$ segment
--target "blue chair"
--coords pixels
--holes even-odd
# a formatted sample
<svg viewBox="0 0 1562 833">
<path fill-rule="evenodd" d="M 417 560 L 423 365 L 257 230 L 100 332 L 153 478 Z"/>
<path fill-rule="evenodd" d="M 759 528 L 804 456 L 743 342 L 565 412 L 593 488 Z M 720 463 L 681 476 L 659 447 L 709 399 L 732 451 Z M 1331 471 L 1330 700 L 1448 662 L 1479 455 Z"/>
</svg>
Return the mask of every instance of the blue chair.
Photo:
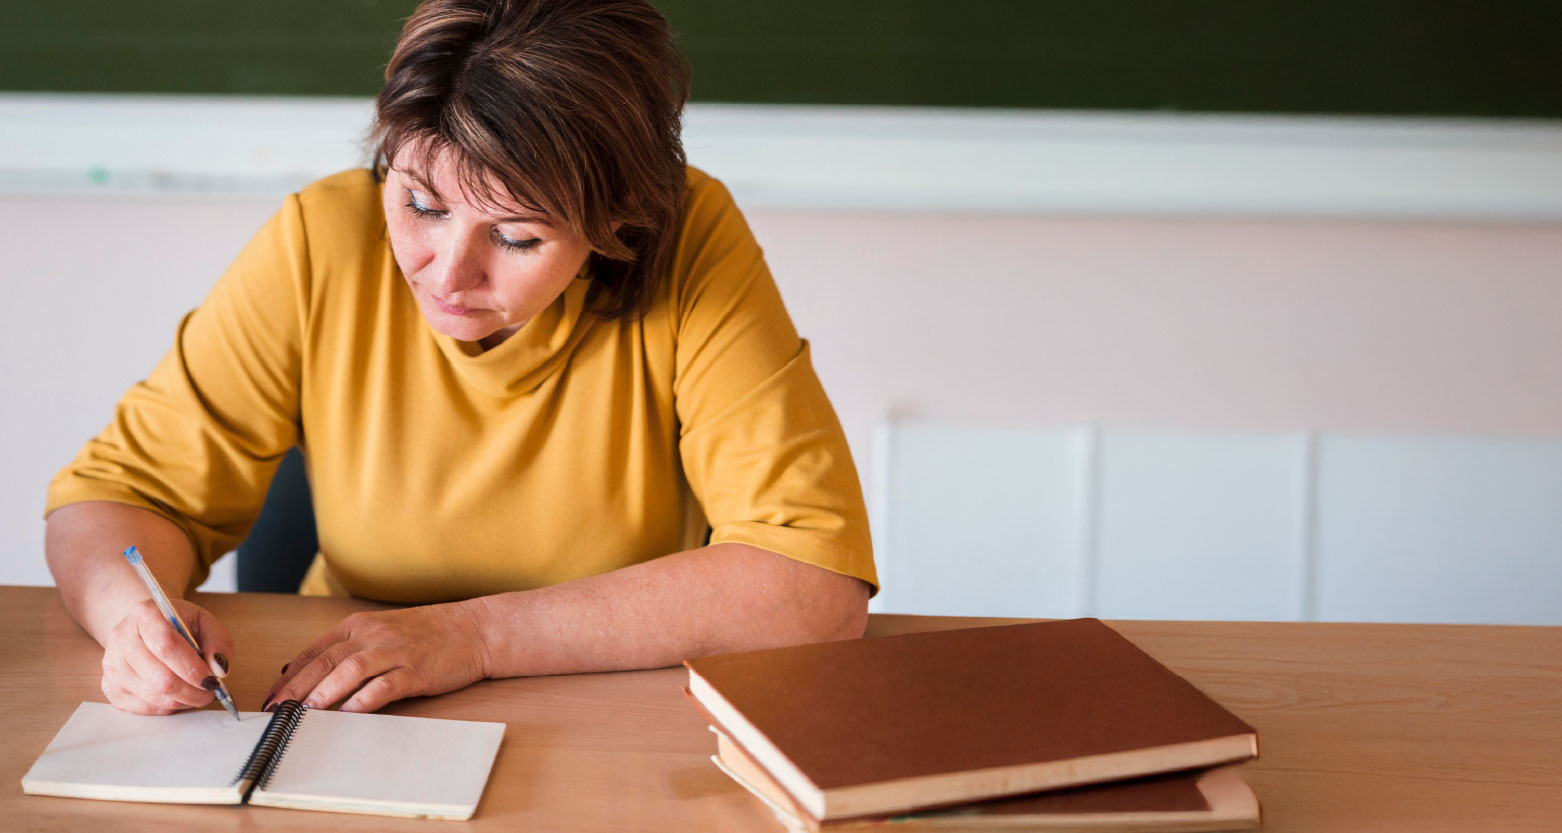
<svg viewBox="0 0 1562 833">
<path fill-rule="evenodd" d="M 289 451 L 274 477 L 260 514 L 249 535 L 237 548 L 237 589 L 242 592 L 296 593 L 319 548 L 311 495 L 301 451 L 295 448 Z"/>
</svg>

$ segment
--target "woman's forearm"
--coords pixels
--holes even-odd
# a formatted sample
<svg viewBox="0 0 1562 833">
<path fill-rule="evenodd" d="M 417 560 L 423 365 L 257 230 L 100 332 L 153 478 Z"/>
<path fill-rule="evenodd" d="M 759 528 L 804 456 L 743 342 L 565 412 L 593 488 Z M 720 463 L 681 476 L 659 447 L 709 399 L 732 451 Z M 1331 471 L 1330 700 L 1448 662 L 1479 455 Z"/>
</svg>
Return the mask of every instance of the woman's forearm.
<svg viewBox="0 0 1562 833">
<path fill-rule="evenodd" d="M 861 636 L 866 625 L 869 590 L 867 583 L 743 544 L 717 544 L 660 558 L 600 575 L 535 590 L 494 595 L 459 603 L 472 611 L 484 634 L 486 676 L 502 677 L 615 670 L 669 666 L 693 656 Z"/>
<path fill-rule="evenodd" d="M 176 524 L 149 510 L 118 503 L 97 501 L 65 505 L 47 517 L 45 547 L 47 561 L 66 607 L 76 621 L 103 645 L 111 629 L 136 605 L 147 599 L 147 589 L 121 555 L 125 548 L 134 544 L 171 598 L 182 598 L 195 566 L 195 553 L 187 536 Z"/>
<path fill-rule="evenodd" d="M 717 544 L 562 584 L 444 604 L 353 614 L 305 648 L 286 666 L 266 697 L 266 706 L 296 698 L 317 709 L 340 703 L 345 711 L 373 711 L 391 701 L 410 696 L 440 694 L 489 678 L 665 667 L 698 655 L 862 636 L 869 588 L 864 582 L 745 545 Z"/>
</svg>

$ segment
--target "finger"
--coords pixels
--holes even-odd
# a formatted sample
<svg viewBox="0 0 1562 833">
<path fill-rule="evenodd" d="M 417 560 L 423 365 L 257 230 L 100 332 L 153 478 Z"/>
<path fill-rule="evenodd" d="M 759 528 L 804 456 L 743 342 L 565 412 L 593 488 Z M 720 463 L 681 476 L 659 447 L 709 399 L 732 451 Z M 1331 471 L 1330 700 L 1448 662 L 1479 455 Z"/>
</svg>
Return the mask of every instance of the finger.
<svg viewBox="0 0 1562 833">
<path fill-rule="evenodd" d="M 274 692 L 269 699 L 272 704 L 283 702 L 290 699 L 303 701 L 309 693 L 343 661 L 356 651 L 356 646 L 347 642 L 340 642 L 328 648 L 313 659 L 296 670 L 288 681 Z M 291 665 L 298 666 L 298 660 Z"/>
<path fill-rule="evenodd" d="M 180 613 L 185 616 L 185 621 L 192 630 L 192 634 L 201 648 L 202 659 L 207 663 L 209 673 L 219 678 L 226 677 L 234 654 L 234 642 L 226 627 L 211 613 L 193 604 L 188 606 L 189 614 L 183 608 Z"/>
<path fill-rule="evenodd" d="M 302 651 L 290 662 L 284 666 L 278 680 L 271 686 L 266 699 L 270 701 L 292 680 L 317 657 L 332 646 L 346 639 L 348 635 L 345 620 L 320 636 Z"/>
<path fill-rule="evenodd" d="M 388 652 L 371 652 L 359 650 L 346 657 L 303 698 L 311 708 L 327 708 L 356 691 L 367 682 L 386 672 L 398 667 Z"/>
<path fill-rule="evenodd" d="M 111 705 L 123 711 L 146 715 L 165 715 L 173 713 L 177 710 L 156 707 L 135 696 L 119 685 L 105 678 L 101 686 L 103 692 Z"/>
<path fill-rule="evenodd" d="M 352 712 L 373 712 L 391 702 L 417 693 L 415 675 L 406 667 L 398 666 L 370 680 L 341 706 L 341 711 Z"/>
<path fill-rule="evenodd" d="M 110 704 L 121 710 L 138 713 L 145 713 L 145 704 L 129 695 L 120 685 L 106 675 L 100 680 L 100 688 Z"/>
<path fill-rule="evenodd" d="M 158 700 L 167 699 L 178 703 L 180 708 L 203 706 L 214 697 L 210 691 L 191 685 L 169 668 L 142 643 L 133 639 L 125 641 L 115 653 L 118 661 L 123 663 L 123 673 L 116 676 L 118 683 L 145 699 L 146 694 L 155 693 Z"/>
<path fill-rule="evenodd" d="M 140 676 L 131 666 L 120 650 L 106 652 L 102 662 L 103 679 L 102 686 L 105 695 L 110 695 L 112 691 L 122 696 L 130 684 Z M 151 666 L 156 667 L 156 662 L 153 658 Z M 185 684 L 180 680 L 181 685 Z"/>
<path fill-rule="evenodd" d="M 167 714 L 195 707 L 174 696 L 154 688 L 143 678 L 133 675 L 126 675 L 115 680 L 127 694 L 141 701 L 155 712 L 145 712 Z M 207 703 L 212 699 L 210 693 L 203 692 Z"/>
<path fill-rule="evenodd" d="M 168 620 L 154 614 L 147 614 L 137 618 L 137 628 L 141 641 L 161 663 L 193 687 L 200 688 L 205 679 L 213 674 L 206 662 L 179 633 Z"/>
</svg>

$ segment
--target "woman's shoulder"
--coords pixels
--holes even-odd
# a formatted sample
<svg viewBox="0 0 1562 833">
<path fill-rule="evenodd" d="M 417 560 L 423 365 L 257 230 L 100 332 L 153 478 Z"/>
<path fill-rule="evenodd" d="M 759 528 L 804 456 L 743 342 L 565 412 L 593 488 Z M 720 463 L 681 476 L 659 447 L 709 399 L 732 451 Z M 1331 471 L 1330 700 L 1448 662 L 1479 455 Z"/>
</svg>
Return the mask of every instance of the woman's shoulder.
<svg viewBox="0 0 1562 833">
<path fill-rule="evenodd" d="M 295 291 L 304 294 L 311 309 L 327 298 L 340 298 L 350 305 L 358 304 L 361 292 L 370 291 L 378 282 L 359 279 L 381 272 L 389 258 L 380 184 L 366 168 L 341 172 L 313 182 L 286 198 L 275 215 L 256 236 L 241 257 L 247 264 L 246 271 L 258 275 L 276 275 L 283 264 L 296 278 Z"/>
<path fill-rule="evenodd" d="M 678 232 L 675 260 L 681 273 L 694 265 L 691 261 L 711 252 L 753 246 L 753 239 L 746 221 L 729 190 L 721 181 L 697 168 L 690 165 L 687 169 L 687 186 L 684 198 L 682 222 Z"/>
<path fill-rule="evenodd" d="M 301 189 L 296 195 L 301 218 L 312 238 L 324 237 L 335 240 L 345 237 L 362 236 L 381 237 L 384 221 L 381 199 L 381 182 L 367 169 L 351 169 L 320 179 Z"/>
<path fill-rule="evenodd" d="M 719 180 L 702 170 L 691 165 L 686 168 L 686 187 L 683 211 L 685 226 L 709 221 L 727 211 L 736 211 L 736 205 L 727 187 Z"/>
<path fill-rule="evenodd" d="M 690 166 L 687 170 L 687 188 L 684 199 L 682 223 L 679 229 L 662 290 L 659 295 L 680 327 L 687 325 L 701 309 L 718 316 L 727 305 L 746 295 L 756 281 L 769 281 L 762 250 L 731 193 L 721 181 L 699 169 Z"/>
</svg>

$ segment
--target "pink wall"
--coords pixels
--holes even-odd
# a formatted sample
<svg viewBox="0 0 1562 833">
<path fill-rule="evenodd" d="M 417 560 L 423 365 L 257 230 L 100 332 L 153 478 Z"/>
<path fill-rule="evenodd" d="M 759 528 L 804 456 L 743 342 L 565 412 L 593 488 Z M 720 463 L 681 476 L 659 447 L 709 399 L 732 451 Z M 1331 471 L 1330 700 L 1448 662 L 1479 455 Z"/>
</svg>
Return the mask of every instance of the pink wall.
<svg viewBox="0 0 1562 833">
<path fill-rule="evenodd" d="M 1039 425 L 1091 421 L 1133 426 L 1265 431 L 1324 430 L 1562 436 L 1562 224 L 1477 224 L 1384 222 L 1127 219 L 755 212 L 749 217 L 801 331 L 814 342 L 815 360 L 864 466 L 872 424 L 888 412 L 918 418 L 1004 425 Z"/>
<path fill-rule="evenodd" d="M 1562 224 L 1532 225 L 1096 219 L 916 214 L 844 214 L 755 211 L 749 216 L 801 331 L 814 342 L 815 359 L 867 476 L 872 425 L 887 413 L 976 424 L 1043 425 L 1098 420 L 1114 425 L 1275 431 L 1315 429 L 1562 436 Z M 43 488 L 51 474 L 110 419 L 113 402 L 168 349 L 179 314 L 195 303 L 277 203 L 271 201 L 12 196 L 0 202 L 0 228 L 10 251 L 0 267 L 0 378 L 8 403 L 0 412 L 0 528 L 24 552 L 41 543 Z M 0 559 L 0 581 L 46 583 L 41 561 Z"/>
</svg>

